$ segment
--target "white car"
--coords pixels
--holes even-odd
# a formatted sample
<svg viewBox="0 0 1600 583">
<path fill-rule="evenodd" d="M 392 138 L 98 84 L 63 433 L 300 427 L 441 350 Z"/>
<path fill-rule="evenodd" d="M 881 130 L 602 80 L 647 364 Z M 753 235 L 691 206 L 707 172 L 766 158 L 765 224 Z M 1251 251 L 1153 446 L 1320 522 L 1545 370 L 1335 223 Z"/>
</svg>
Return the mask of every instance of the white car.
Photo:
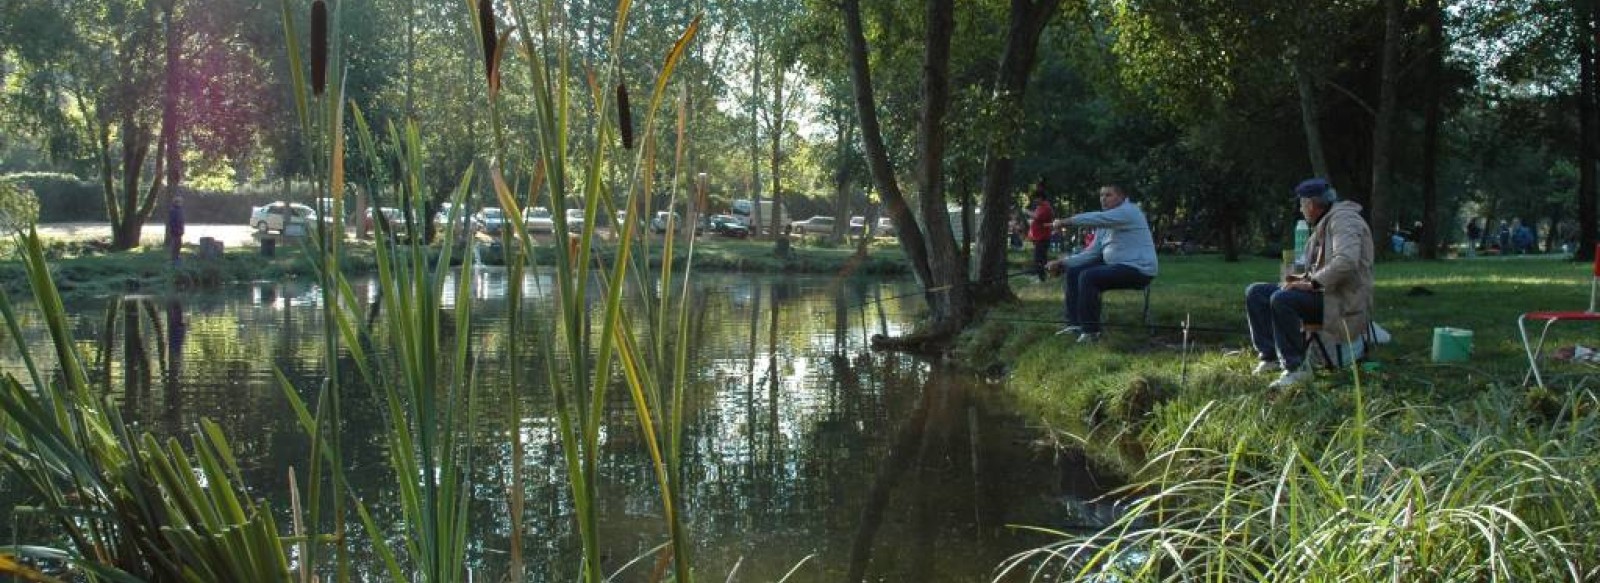
<svg viewBox="0 0 1600 583">
<path fill-rule="evenodd" d="M 552 214 L 546 207 L 532 207 L 523 209 L 523 222 L 526 230 L 530 233 L 554 233 L 554 223 Z"/>
<path fill-rule="evenodd" d="M 476 230 L 490 236 L 498 236 L 504 228 L 506 223 L 504 213 L 499 207 L 486 207 L 481 209 L 473 215 L 473 223 Z"/>
<path fill-rule="evenodd" d="M 667 232 L 669 220 L 674 227 L 682 228 L 682 221 L 680 216 L 676 212 L 658 211 L 655 215 L 650 224 L 652 232 L 659 234 Z"/>
<path fill-rule="evenodd" d="M 565 216 L 568 232 L 574 234 L 581 232 L 584 226 L 584 211 L 580 208 L 574 208 L 565 210 Z"/>
<path fill-rule="evenodd" d="M 250 219 L 250 224 L 258 233 L 284 232 L 285 228 L 291 225 L 297 225 L 302 229 L 309 233 L 311 224 L 318 220 L 318 214 L 312 207 L 298 203 L 288 203 L 284 201 L 277 201 L 265 205 L 253 207 Z"/>
</svg>

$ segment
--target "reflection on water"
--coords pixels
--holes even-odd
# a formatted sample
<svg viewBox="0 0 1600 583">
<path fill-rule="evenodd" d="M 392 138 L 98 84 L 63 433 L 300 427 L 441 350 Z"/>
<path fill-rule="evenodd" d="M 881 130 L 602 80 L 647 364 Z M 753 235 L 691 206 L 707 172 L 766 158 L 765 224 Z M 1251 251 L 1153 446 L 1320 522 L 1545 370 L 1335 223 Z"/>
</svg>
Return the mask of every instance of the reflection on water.
<svg viewBox="0 0 1600 583">
<path fill-rule="evenodd" d="M 921 299 L 906 282 L 696 275 L 693 282 L 684 449 L 684 515 L 695 538 L 694 561 L 704 576 L 742 581 L 774 581 L 801 564 L 791 581 L 983 581 L 1004 556 L 1043 541 L 1010 531 L 1010 524 L 1053 525 L 1061 479 L 1048 458 L 1027 450 L 1032 431 L 996 403 L 996 389 L 904 355 L 870 353 L 866 344 L 872 333 L 901 334 L 921 309 Z M 179 436 L 207 417 L 224 427 L 254 491 L 284 513 L 289 467 L 304 468 L 309 448 L 274 377 L 280 371 L 302 398 L 312 401 L 324 376 L 321 293 L 314 285 L 292 281 L 250 285 L 234 292 L 172 298 L 133 295 L 69 305 L 81 353 L 132 426 Z M 525 355 L 543 338 L 512 337 L 506 330 L 508 280 L 502 270 L 477 272 L 469 287 L 475 315 L 469 330 L 485 413 L 474 422 L 475 541 L 469 552 L 474 570 L 490 576 L 505 572 L 509 541 L 510 430 L 518 432 L 524 445 L 524 550 L 530 581 L 565 581 L 575 574 L 579 554 L 548 387 L 538 386 L 545 363 L 532 359 L 514 387 L 505 354 L 513 344 Z M 600 505 L 607 574 L 624 568 L 616 581 L 649 581 L 654 558 L 623 567 L 665 541 L 659 499 L 631 405 L 623 391 L 613 391 L 605 422 Z M 348 387 L 343 435 L 348 475 L 379 521 L 398 521 L 377 396 L 344 371 Z M 519 281 L 527 314 L 553 314 L 548 272 Z M 35 312 L 23 310 L 29 345 L 49 346 Z M 13 375 L 23 370 L 14 346 L 5 346 L 0 362 Z M 375 285 L 356 283 L 355 298 L 375 303 Z M 455 282 L 446 282 L 446 311 L 456 306 Z M 0 503 L 17 504 L 15 492 L 0 492 Z M 38 536 L 24 519 L 20 536 Z"/>
</svg>

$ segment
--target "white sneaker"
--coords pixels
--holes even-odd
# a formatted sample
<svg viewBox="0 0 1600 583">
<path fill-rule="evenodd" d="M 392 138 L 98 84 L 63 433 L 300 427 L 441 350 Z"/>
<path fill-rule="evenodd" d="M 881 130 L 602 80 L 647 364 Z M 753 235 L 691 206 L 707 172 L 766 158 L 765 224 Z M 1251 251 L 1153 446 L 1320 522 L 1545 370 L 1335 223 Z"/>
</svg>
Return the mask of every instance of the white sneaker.
<svg viewBox="0 0 1600 583">
<path fill-rule="evenodd" d="M 1081 326 L 1073 325 L 1069 325 L 1063 328 L 1062 328 L 1055 333 L 1055 335 L 1080 335 L 1083 331 Z"/>
<path fill-rule="evenodd" d="M 1282 366 L 1280 362 L 1275 360 L 1262 360 L 1257 363 L 1252 372 L 1253 375 L 1260 375 L 1282 371 Z"/>
<path fill-rule="evenodd" d="M 1090 344 L 1099 342 L 1101 338 L 1101 333 L 1093 332 L 1086 332 L 1077 337 L 1077 343 L 1082 344 Z"/>
<path fill-rule="evenodd" d="M 1312 379 L 1315 374 L 1307 367 L 1303 366 L 1295 370 L 1285 370 L 1279 378 L 1268 385 L 1268 389 L 1280 389 L 1289 388 L 1303 383 Z"/>
</svg>

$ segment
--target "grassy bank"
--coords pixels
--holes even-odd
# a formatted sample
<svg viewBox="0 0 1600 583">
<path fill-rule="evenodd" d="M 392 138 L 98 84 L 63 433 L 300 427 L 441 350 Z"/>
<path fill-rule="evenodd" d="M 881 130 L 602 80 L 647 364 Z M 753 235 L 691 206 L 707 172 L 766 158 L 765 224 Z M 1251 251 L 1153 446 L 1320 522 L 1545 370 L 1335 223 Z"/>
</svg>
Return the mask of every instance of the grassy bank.
<svg viewBox="0 0 1600 583">
<path fill-rule="evenodd" d="M 1060 280 L 1020 286 L 1021 303 L 995 311 L 964 340 L 964 358 L 981 366 L 1009 372 L 1010 385 L 1035 418 L 1081 443 L 1099 468 L 1123 476 L 1131 509 L 1120 522 L 1099 533 L 1063 535 L 1061 544 L 1017 563 L 1070 576 L 1109 570 L 1140 580 L 1179 571 L 1205 578 L 1224 576 L 1277 580 L 1568 580 L 1595 576 L 1588 551 L 1596 545 L 1600 431 L 1593 388 L 1600 370 L 1584 364 L 1548 363 L 1549 389 L 1522 387 L 1527 365 L 1515 324 L 1518 313 L 1539 309 L 1584 309 L 1588 303 L 1589 266 L 1544 257 L 1385 263 L 1377 267 L 1377 320 L 1395 339 L 1376 348 L 1364 370 L 1322 371 L 1312 384 L 1279 393 L 1265 390 L 1269 378 L 1249 375 L 1255 359 L 1245 331 L 1242 296 L 1246 284 L 1276 275 L 1276 262 L 1255 259 L 1233 264 L 1204 256 L 1164 259 L 1151 302 L 1158 333 L 1150 337 L 1139 323 L 1137 293 L 1107 294 L 1108 342 L 1081 347 L 1054 335 L 1060 312 Z M 1468 363 L 1437 364 L 1431 361 L 1432 329 L 1441 325 L 1474 330 L 1474 351 Z M 1575 322 L 1553 329 L 1550 346 L 1595 345 L 1594 326 Z M 1181 322 L 1192 328 L 1185 351 Z"/>
<path fill-rule="evenodd" d="M 58 287 L 64 296 L 93 296 L 130 291 L 152 293 L 213 288 L 228 283 L 295 278 L 314 278 L 316 270 L 304 245 L 280 245 L 272 257 L 262 256 L 258 246 L 228 248 L 220 259 L 200 260 L 193 245 L 186 249 L 181 265 L 172 265 L 165 250 L 154 245 L 115 254 L 92 242 L 50 241 L 44 247 Z M 796 242 L 786 257 L 779 256 L 772 241 L 750 241 L 712 238 L 696 242 L 694 263 L 697 270 L 754 273 L 902 275 L 908 272 L 901 253 L 891 240 L 879 241 L 860 257 L 853 246 L 829 246 L 815 240 Z M 348 241 L 342 266 L 347 275 L 373 274 L 377 270 L 373 243 Z M 24 294 L 28 285 L 19 265 L 12 263 L 0 264 L 0 275 L 6 292 Z M 559 248 L 546 241 L 533 244 L 533 256 L 539 265 L 552 265 Z M 483 241 L 479 260 L 488 265 L 503 265 L 503 256 L 498 243 Z M 660 267 L 662 246 L 658 243 L 648 246 L 650 267 Z M 595 249 L 609 262 L 615 244 L 600 244 Z M 673 251 L 677 263 L 688 258 L 688 250 L 681 244 Z M 438 247 L 423 247 L 433 258 L 438 256 Z M 459 262 L 464 253 L 458 248 L 452 261 Z M 633 253 L 647 249 L 642 244 Z"/>
</svg>

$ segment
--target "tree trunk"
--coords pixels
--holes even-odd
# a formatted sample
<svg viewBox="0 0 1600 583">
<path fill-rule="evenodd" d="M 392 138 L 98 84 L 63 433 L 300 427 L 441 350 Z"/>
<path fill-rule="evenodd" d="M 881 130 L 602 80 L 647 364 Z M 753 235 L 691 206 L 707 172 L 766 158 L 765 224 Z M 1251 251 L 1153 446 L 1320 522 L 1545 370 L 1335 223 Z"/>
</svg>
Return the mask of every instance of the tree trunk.
<svg viewBox="0 0 1600 583">
<path fill-rule="evenodd" d="M 1400 15 L 1402 0 L 1384 0 L 1385 14 L 1385 34 L 1382 52 L 1382 65 L 1379 102 L 1373 133 L 1373 156 L 1370 199 L 1370 225 L 1376 236 L 1386 236 L 1394 226 L 1394 217 L 1389 193 L 1392 181 L 1392 138 L 1397 107 L 1401 29 Z M 1386 245 L 1379 245 L 1378 249 L 1388 249 Z"/>
<path fill-rule="evenodd" d="M 1437 181 L 1439 150 L 1439 134 L 1442 112 L 1440 84 L 1444 50 L 1442 9 L 1438 0 L 1423 0 L 1422 9 L 1425 13 L 1425 48 L 1427 57 L 1423 88 L 1425 92 L 1425 112 L 1422 157 L 1422 179 L 1423 227 L 1419 244 L 1422 259 L 1439 259 L 1440 246 L 1446 239 L 1442 237 L 1446 228 L 1455 229 L 1454 220 L 1447 224 L 1440 220 Z"/>
<path fill-rule="evenodd" d="M 768 125 L 770 150 L 771 196 L 774 211 L 769 219 L 769 228 L 774 233 L 781 233 L 778 209 L 783 205 L 780 184 L 781 154 L 781 141 L 786 113 L 783 100 L 785 77 L 783 60 L 774 52 L 772 61 L 774 66 L 773 83 L 774 87 L 773 91 L 774 101 L 769 109 L 769 121 Z"/>
<path fill-rule="evenodd" d="M 935 322 L 946 326 L 934 326 L 952 332 L 964 326 L 972 317 L 967 262 L 958 260 L 959 254 L 949 222 L 943 177 L 945 145 L 945 116 L 950 99 L 948 74 L 951 39 L 954 33 L 953 0 L 926 0 L 925 54 L 923 63 L 922 108 L 919 118 L 918 161 L 917 177 L 920 188 L 921 210 L 929 232 L 926 242 L 929 255 L 941 260 L 929 263 L 930 271 L 936 286 L 926 290 Z"/>
<path fill-rule="evenodd" d="M 760 64 L 762 53 L 762 39 L 759 30 L 752 33 L 752 85 L 750 109 L 750 176 L 752 207 L 751 223 L 755 236 L 759 237 L 763 231 L 762 225 L 776 224 L 772 217 L 761 216 L 762 182 L 760 178 L 759 107 L 762 79 L 762 71 Z M 772 230 L 771 234 L 774 238 L 784 235 L 780 230 Z M 777 206 L 773 205 L 773 216 L 777 215 Z"/>
<path fill-rule="evenodd" d="M 838 113 L 833 115 L 836 128 L 836 151 L 834 177 L 835 196 L 833 208 L 835 217 L 849 216 L 851 212 L 850 205 L 852 180 L 850 158 L 852 154 L 850 147 L 854 140 L 853 125 L 846 112 L 842 108 L 834 110 Z M 874 224 L 869 222 L 866 226 L 868 236 L 873 233 Z"/>
<path fill-rule="evenodd" d="M 1594 249 L 1597 239 L 1596 178 L 1596 131 L 1600 129 L 1600 113 L 1597 109 L 1596 48 L 1600 41 L 1600 28 L 1596 28 L 1596 11 L 1600 11 L 1600 2 L 1580 2 L 1582 9 L 1574 11 L 1578 17 L 1580 34 L 1577 40 L 1579 51 L 1580 79 L 1579 112 L 1579 163 L 1580 177 L 1577 195 L 1579 220 L 1579 243 L 1574 256 L 1576 260 L 1589 261 L 1594 259 Z"/>
<path fill-rule="evenodd" d="M 181 89 L 179 85 L 181 33 L 174 25 L 175 1 L 169 0 L 163 3 L 163 18 L 166 30 L 164 89 L 162 100 L 161 134 L 158 149 L 158 159 L 165 163 L 166 173 L 165 178 L 169 218 L 169 225 L 173 220 L 178 223 L 178 230 L 167 229 L 167 239 L 164 243 L 169 248 L 182 247 L 181 237 L 183 216 L 175 207 L 182 204 L 179 188 L 183 170 L 181 161 L 182 151 L 178 144 L 181 121 L 177 105 L 177 97 Z"/>
<path fill-rule="evenodd" d="M 1300 101 L 1302 124 L 1306 139 L 1308 155 L 1311 163 L 1313 176 L 1328 178 L 1328 168 L 1325 156 L 1320 129 L 1320 107 L 1311 71 L 1301 57 L 1295 60 L 1295 79 Z"/>
<path fill-rule="evenodd" d="M 936 285 L 931 275 L 923 234 L 900 190 L 888 157 L 875 107 L 875 102 L 860 11 L 860 0 L 842 0 L 841 6 L 845 19 L 852 87 L 866 161 L 874 183 L 899 236 L 898 241 L 920 285 L 927 291 Z"/>
<path fill-rule="evenodd" d="M 108 202 L 116 208 L 107 207 L 114 218 L 111 222 L 112 234 L 111 249 L 119 251 L 131 249 L 138 245 L 144 222 L 161 188 L 163 164 L 158 148 L 157 167 L 147 196 L 142 197 L 139 186 L 144 161 L 148 155 L 152 137 L 150 128 L 137 123 L 129 112 L 123 115 L 120 129 L 122 140 L 121 165 L 121 187 L 107 194 Z M 109 186 L 112 182 L 109 169 L 102 169 L 106 176 L 105 183 Z M 109 154 L 102 159 L 109 160 Z"/>
<path fill-rule="evenodd" d="M 997 132 L 986 147 L 981 206 L 981 223 L 977 229 L 978 265 L 976 296 L 980 298 L 1013 298 L 1007 276 L 1009 266 L 1006 260 L 1009 221 L 1014 205 L 1011 195 L 1014 160 L 1011 156 L 1011 144 L 1016 138 L 1015 132 Z M 1060 4 L 1060 0 L 1012 0 L 1008 30 L 993 94 L 1004 120 L 1021 120 L 1024 94 L 1036 60 L 1038 42 L 1044 28 Z"/>
</svg>

